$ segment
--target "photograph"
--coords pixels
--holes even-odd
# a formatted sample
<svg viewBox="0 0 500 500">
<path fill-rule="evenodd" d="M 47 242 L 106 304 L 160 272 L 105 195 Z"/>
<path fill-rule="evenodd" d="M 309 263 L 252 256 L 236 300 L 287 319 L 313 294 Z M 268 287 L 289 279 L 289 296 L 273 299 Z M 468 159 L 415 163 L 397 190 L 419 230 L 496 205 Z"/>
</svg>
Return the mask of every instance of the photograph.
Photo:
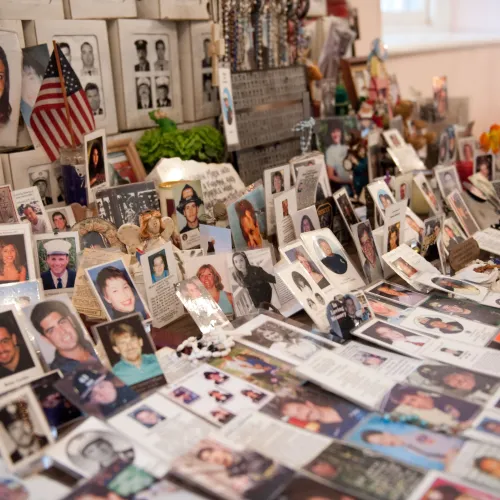
<svg viewBox="0 0 500 500">
<path fill-rule="evenodd" d="M 282 494 L 284 500 L 323 500 L 327 499 L 332 500 L 355 500 L 354 496 L 347 495 L 339 490 L 334 489 L 305 476 L 297 475 L 288 485 Z"/>
<path fill-rule="evenodd" d="M 287 260 L 291 263 L 299 260 L 300 263 L 320 289 L 324 289 L 330 286 L 329 282 L 314 263 L 310 256 L 300 242 L 292 244 L 284 249 L 284 254 Z"/>
<path fill-rule="evenodd" d="M 151 338 L 144 328 L 140 314 L 135 314 L 107 323 L 102 323 L 92 328 L 101 341 L 110 364 L 112 373 L 137 392 L 141 393 L 166 384 L 165 377 L 156 355 L 156 351 Z"/>
<path fill-rule="evenodd" d="M 44 448 L 53 443 L 54 439 L 36 398 L 30 387 L 26 386 L 0 398 L 0 420 L 2 435 L 0 442 L 0 452 L 5 463 L 10 470 L 20 469 L 44 454 Z"/>
<path fill-rule="evenodd" d="M 38 275 L 42 281 L 43 288 L 48 294 L 55 293 L 65 293 L 72 292 L 75 284 L 77 266 L 77 256 L 80 252 L 80 240 L 78 232 L 67 232 L 63 234 L 56 234 L 36 235 L 34 239 L 37 257 L 37 265 Z"/>
<path fill-rule="evenodd" d="M 320 237 L 316 237 L 314 240 L 314 246 L 317 258 L 319 258 L 322 264 L 335 274 L 346 274 L 348 267 L 348 263 L 341 249 L 336 247 L 330 242 L 324 238 Z"/>
<path fill-rule="evenodd" d="M 398 248 L 400 241 L 400 226 L 401 226 L 400 222 L 398 222 L 394 224 L 389 226 L 387 230 L 388 232 L 387 250 L 388 252 L 397 248 Z"/>
<path fill-rule="evenodd" d="M 105 130 L 101 129 L 85 135 L 84 141 L 85 141 L 87 186 L 89 195 L 93 200 L 93 195 L 90 194 L 98 188 L 101 188 L 109 185 L 107 162 L 107 157 L 106 134 Z"/>
<path fill-rule="evenodd" d="M 151 77 L 140 77 L 136 79 L 136 86 L 137 108 L 138 110 L 151 109 L 153 108 L 151 81 Z"/>
<path fill-rule="evenodd" d="M 18 222 L 18 217 L 12 194 L 12 190 L 10 185 L 6 185 L 4 186 L 0 186 L 0 223 L 5 224 L 10 224 Z"/>
<path fill-rule="evenodd" d="M 150 315 L 145 303 L 139 294 L 122 258 L 114 261 L 85 269 L 94 293 L 109 320 L 119 319 L 135 312 L 140 313 L 144 320 L 150 320 Z"/>
<path fill-rule="evenodd" d="M 58 207 L 60 208 L 48 209 L 47 214 L 50 220 L 52 228 L 54 232 L 65 232 L 70 231 L 72 227 L 76 222 L 73 212 L 71 207 Z"/>
<path fill-rule="evenodd" d="M 344 160 L 349 149 L 345 140 L 345 136 L 344 121 L 339 117 L 326 119 L 321 121 L 319 134 L 322 148 L 325 155 L 325 161 L 330 178 L 333 174 L 338 180 L 339 187 L 344 184 L 348 190 L 348 194 L 353 194 L 350 182 L 350 174 L 344 167 Z"/>
<path fill-rule="evenodd" d="M 436 472 L 429 474 L 420 486 L 418 496 L 414 500 L 495 500 L 496 495 L 485 491 L 476 487 L 472 486 L 470 482 L 463 482 L 454 476 L 443 476 Z M 424 490 L 421 489 L 424 486 Z"/>
<path fill-rule="evenodd" d="M 291 169 L 290 164 L 263 170 L 263 180 L 265 193 L 266 211 L 266 217 L 267 231 L 269 235 L 276 233 L 276 218 L 274 210 L 274 198 L 279 195 L 279 194 L 289 190 L 291 186 Z"/>
<path fill-rule="evenodd" d="M 294 227 L 296 238 L 300 237 L 300 234 L 320 229 L 320 224 L 316 209 L 314 205 L 298 211 L 291 214 L 292 219 Z"/>
<path fill-rule="evenodd" d="M 436 76 L 432 78 L 433 98 L 434 107 L 437 115 L 437 119 L 441 120 L 445 118 L 448 112 L 448 101 L 447 76 Z"/>
<path fill-rule="evenodd" d="M 472 237 L 480 228 L 477 223 L 473 217 L 462 196 L 457 190 L 450 193 L 446 199 L 449 206 L 450 206 L 461 225 L 468 237 Z"/>
<path fill-rule="evenodd" d="M 266 232 L 265 202 L 263 185 L 258 185 L 250 192 L 244 195 L 235 202 L 228 205 L 227 209 L 230 227 L 232 232 L 234 242 L 236 250 L 240 250 L 259 248 L 263 247 L 263 242 Z"/>
<path fill-rule="evenodd" d="M 441 425 L 447 428 L 456 428 L 462 423 L 462 428 L 470 427 L 473 418 L 477 416 L 481 409 L 480 405 L 450 396 L 434 392 L 420 387 L 407 384 L 396 384 L 386 396 L 381 406 L 381 411 L 401 415 L 407 415 L 411 414 L 420 418 L 432 425 Z"/>
<path fill-rule="evenodd" d="M 30 385 L 40 405 L 50 427 L 52 431 L 57 433 L 66 426 L 83 416 L 82 412 L 68 401 L 54 386 L 54 383 L 58 381 L 63 377 L 59 369 L 48 373 L 32 381 Z"/>
<path fill-rule="evenodd" d="M 365 291 L 404 305 L 411 307 L 421 304 L 427 297 L 426 295 L 407 288 L 401 285 L 385 281 L 382 281 L 366 289 Z"/>
<path fill-rule="evenodd" d="M 383 132 L 384 139 L 385 139 L 389 147 L 397 149 L 405 145 L 405 141 L 398 130 L 394 129 L 390 129 Z"/>
<path fill-rule="evenodd" d="M 30 270 L 29 261 L 32 257 L 31 247 L 27 245 L 27 235 L 17 230 L 18 234 L 12 234 L 3 236 L 0 231 L 0 284 L 18 282 L 24 282 L 31 279 L 35 279 L 35 275 Z M 31 238 L 29 238 L 29 244 L 31 244 Z M 17 226 L 19 229 L 23 226 Z"/>
<path fill-rule="evenodd" d="M 407 311 L 407 307 L 400 304 L 396 304 L 384 299 L 379 296 L 368 293 L 366 295 L 368 302 L 376 317 L 377 317 L 393 324 L 399 324 L 403 317 Z"/>
<path fill-rule="evenodd" d="M 472 137 L 467 137 L 458 139 L 458 149 L 460 160 L 466 162 L 474 162 L 476 145 L 476 140 Z"/>
<path fill-rule="evenodd" d="M 161 281 L 169 276 L 169 271 L 165 249 L 161 249 L 156 252 L 148 257 L 149 267 L 151 275 L 152 282 L 155 283 Z"/>
<path fill-rule="evenodd" d="M 480 289 L 473 285 L 464 281 L 453 278 L 447 277 L 435 277 L 430 279 L 437 287 L 452 293 L 456 293 L 461 295 L 472 296 L 480 295 L 481 292 Z"/>
<path fill-rule="evenodd" d="M 363 272 L 369 284 L 370 283 L 383 279 L 383 270 L 382 265 L 376 246 L 371 228 L 370 220 L 367 221 L 361 222 L 352 227 L 352 234 L 362 265 Z"/>
<path fill-rule="evenodd" d="M 200 489 L 214 493 L 221 498 L 234 499 L 239 498 L 256 499 L 275 498 L 293 476 L 293 471 L 278 463 L 254 451 L 243 449 L 234 449 L 214 439 L 203 439 L 189 452 L 175 459 L 170 470 L 171 475 L 180 479 L 187 479 Z"/>
<path fill-rule="evenodd" d="M 423 173 L 419 173 L 414 177 L 414 181 L 415 185 L 419 188 L 425 200 L 435 215 L 439 215 L 443 213 L 443 209 L 441 205 L 433 191 L 428 181 Z"/>
<path fill-rule="evenodd" d="M 449 137 L 446 131 L 444 131 L 439 135 L 438 158 L 438 163 L 444 165 L 448 164 L 449 150 Z"/>
<path fill-rule="evenodd" d="M 50 232 L 51 226 L 37 188 L 32 187 L 19 190 L 14 190 L 13 195 L 14 201 L 20 222 L 29 222 L 32 234 L 41 234 Z"/>
<path fill-rule="evenodd" d="M 441 193 L 445 199 L 449 194 L 455 190 L 461 191 L 462 187 L 455 164 L 454 165 L 446 166 L 438 167 L 434 170 L 437 182 Z"/>
<path fill-rule="evenodd" d="M 465 241 L 467 237 L 455 220 L 455 219 L 451 217 L 444 220 L 443 226 L 443 230 L 441 233 L 442 237 L 442 241 L 447 252 L 449 252 L 452 248 Z"/>
<path fill-rule="evenodd" d="M 400 257 L 390 263 L 390 264 L 398 269 L 409 278 L 413 276 L 418 273 L 418 270 L 412 266 L 405 260 Z"/>
<path fill-rule="evenodd" d="M 494 180 L 495 170 L 495 162 L 493 154 L 490 153 L 486 154 L 476 154 L 474 161 L 474 173 L 478 173 L 490 181 Z"/>
<path fill-rule="evenodd" d="M 387 207 L 395 203 L 395 199 L 390 189 L 384 181 L 376 181 L 371 183 L 367 187 L 368 191 L 378 209 L 383 218 L 383 216 Z"/>
<path fill-rule="evenodd" d="M 106 419 L 119 412 L 126 406 L 140 399 L 140 395 L 102 365 L 93 362 L 85 364 L 79 367 L 72 373 L 66 375 L 60 380 L 55 383 L 55 387 L 74 405 L 84 413 L 102 419 Z"/>
<path fill-rule="evenodd" d="M 194 229 L 199 229 L 200 223 L 199 217 L 205 214 L 201 181 L 183 181 L 175 184 L 172 188 L 172 196 L 176 210 L 175 214 L 177 223 L 177 229 L 180 234 L 184 234 Z"/>
<path fill-rule="evenodd" d="M 214 254 L 208 256 L 198 257 L 194 257 L 186 261 L 185 265 L 186 275 L 187 278 L 198 278 L 214 300 L 219 306 L 224 314 L 232 316 L 234 313 L 234 303 L 232 289 L 230 285 L 227 254 Z"/>
<path fill-rule="evenodd" d="M 413 180 L 413 176 L 410 172 L 410 174 L 405 174 L 399 175 L 394 178 L 394 185 L 395 197 L 397 201 L 408 200 L 408 203 L 410 203 L 412 196 Z"/>
<path fill-rule="evenodd" d="M 352 235 L 353 228 L 351 227 L 359 222 L 358 217 L 355 212 L 351 202 L 346 188 L 341 188 L 334 193 L 333 196 L 334 199 L 346 226 Z"/>
<path fill-rule="evenodd" d="M 421 241 L 421 255 L 425 257 L 430 262 L 439 259 L 439 252 L 438 247 L 439 237 L 442 233 L 443 221 L 443 216 L 428 217 L 424 222 L 424 235 Z"/>
<path fill-rule="evenodd" d="M 326 313 L 330 328 L 330 333 L 333 334 L 344 342 L 352 338 L 351 331 L 361 324 L 370 320 L 373 316 L 366 298 L 362 292 L 344 295 L 346 296 L 338 295 L 327 305 Z"/>
<path fill-rule="evenodd" d="M 352 431 L 347 440 L 350 443 L 366 448 L 404 463 L 425 469 L 447 470 L 452 461 L 458 453 L 464 442 L 462 438 L 447 435 L 416 427 L 403 422 L 393 422 L 375 414 L 365 420 Z"/>
<path fill-rule="evenodd" d="M 51 177 L 50 172 L 51 166 L 50 164 L 46 166 L 42 166 L 30 167 L 27 172 L 30 186 L 37 187 L 43 204 L 45 206 L 54 204 L 53 197 L 51 186 Z"/>
<path fill-rule="evenodd" d="M 261 412 L 300 428 L 332 438 L 341 439 L 366 416 L 369 412 L 327 391 L 315 386 L 307 386 L 298 389 L 294 397 L 276 397 L 261 409 Z"/>
<path fill-rule="evenodd" d="M 199 226 L 200 234 L 200 245 L 205 255 L 216 253 L 232 252 L 232 247 L 231 231 L 229 228 L 213 226 L 206 224 L 202 224 Z"/>
<path fill-rule="evenodd" d="M 32 326 L 32 331 L 47 366 L 52 370 L 60 370 L 63 375 L 70 373 L 86 362 L 99 360 L 92 341 L 70 299 L 67 295 L 59 295 L 24 308 L 23 313 Z"/>
<path fill-rule="evenodd" d="M 148 429 L 154 428 L 158 424 L 163 421 L 165 421 L 165 417 L 159 413 L 148 406 L 144 404 L 135 409 L 131 413 L 127 414 L 136 421 Z"/>
<path fill-rule="evenodd" d="M 22 309 L 43 299 L 43 290 L 39 280 L 31 280 L 33 281 L 15 282 L 3 284 L 0 284 L 0 305 L 2 307 L 11 305 L 16 306 L 17 309 Z"/>
</svg>

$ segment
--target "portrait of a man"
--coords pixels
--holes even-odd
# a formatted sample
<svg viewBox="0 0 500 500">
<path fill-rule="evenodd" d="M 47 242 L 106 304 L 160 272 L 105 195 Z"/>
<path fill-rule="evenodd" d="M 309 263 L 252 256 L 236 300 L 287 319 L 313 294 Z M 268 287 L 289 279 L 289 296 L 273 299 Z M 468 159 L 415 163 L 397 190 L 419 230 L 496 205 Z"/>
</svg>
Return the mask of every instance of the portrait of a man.
<svg viewBox="0 0 500 500">
<path fill-rule="evenodd" d="M 62 42 L 58 44 L 63 54 L 69 63 L 71 64 L 72 59 L 71 50 L 71 49 L 68 43 L 64 42 Z"/>
<path fill-rule="evenodd" d="M 19 327 L 11 310 L 0 313 L 0 379 L 31 368 L 35 366 L 32 358 L 27 348 Z"/>
<path fill-rule="evenodd" d="M 185 227 L 180 230 L 180 234 L 199 228 L 200 221 L 199 223 L 198 215 L 199 207 L 203 204 L 203 200 L 198 195 L 194 188 L 187 183 L 182 190 L 179 203 L 176 210 L 185 217 L 186 223 Z"/>
<path fill-rule="evenodd" d="M 375 246 L 375 242 L 368 222 L 358 224 L 357 235 L 361 251 L 365 259 L 362 265 L 364 273 L 369 282 L 373 282 L 374 280 L 383 278 L 383 272 L 379 257 Z"/>
<path fill-rule="evenodd" d="M 204 56 L 202 62 L 202 68 L 211 68 L 212 66 L 212 59 L 209 55 L 209 48 L 211 43 L 210 39 L 207 38 L 203 40 L 203 54 Z"/>
<path fill-rule="evenodd" d="M 157 97 L 156 104 L 157 107 L 168 107 L 172 106 L 172 102 L 169 97 L 170 89 L 170 79 L 167 77 L 159 77 L 155 79 L 156 85 L 156 93 Z"/>
<path fill-rule="evenodd" d="M 148 42 L 145 40 L 135 40 L 136 53 L 137 51 L 138 64 L 135 65 L 135 72 L 144 71 L 150 71 L 150 64 L 147 58 L 147 48 Z"/>
<path fill-rule="evenodd" d="M 19 214 L 30 222 L 31 228 L 33 234 L 42 234 L 48 232 L 47 224 L 43 217 L 39 216 L 36 206 L 31 204 L 22 205 L 19 209 Z"/>
<path fill-rule="evenodd" d="M 149 429 L 155 427 L 159 423 L 165 420 L 165 417 L 146 405 L 141 405 L 141 406 L 128 415 L 141 424 L 145 427 Z"/>
<path fill-rule="evenodd" d="M 101 105 L 101 99 L 99 89 L 95 83 L 90 82 L 85 85 L 85 92 L 91 108 L 94 116 L 103 115 L 104 111 Z"/>
<path fill-rule="evenodd" d="M 32 324 L 44 339 L 54 347 L 55 351 L 53 360 L 46 360 L 52 370 L 56 369 L 60 369 L 63 374 L 71 373 L 84 362 L 97 361 L 97 357 L 91 344 L 85 337 L 79 323 L 69 308 L 64 302 L 56 300 L 47 300 L 36 304 L 31 313 L 30 318 Z"/>
<path fill-rule="evenodd" d="M 326 239 L 322 238 L 317 238 L 317 246 L 316 250 L 320 258 L 322 263 L 330 270 L 336 274 L 342 274 L 346 273 L 348 266 L 346 259 L 339 253 L 334 253 L 330 244 Z"/>
<path fill-rule="evenodd" d="M 53 202 L 50 191 L 49 184 L 49 174 L 48 170 L 38 170 L 37 172 L 30 174 L 31 184 L 37 188 L 39 192 L 43 205 L 51 205 Z"/>
<path fill-rule="evenodd" d="M 69 230 L 70 228 L 65 215 L 62 211 L 54 211 L 51 216 L 54 228 L 56 230 L 59 232 L 65 232 Z"/>
<path fill-rule="evenodd" d="M 151 83 L 150 78 L 141 77 L 143 78 L 138 78 L 136 83 L 137 87 L 137 109 L 148 109 L 152 108 Z"/>
<path fill-rule="evenodd" d="M 99 74 L 97 68 L 95 68 L 94 50 L 92 46 L 89 42 L 85 42 L 80 46 L 81 54 L 81 60 L 83 65 L 80 76 L 96 76 Z"/>
<path fill-rule="evenodd" d="M 158 39 L 155 44 L 155 48 L 157 57 L 157 61 L 155 61 L 154 66 L 154 71 L 167 71 L 169 68 L 169 63 L 165 58 L 166 48 L 164 40 Z"/>
<path fill-rule="evenodd" d="M 70 268 L 70 257 L 71 243 L 63 239 L 50 240 L 43 244 L 46 253 L 45 262 L 49 269 L 41 273 L 41 277 L 44 290 L 53 290 L 73 288 L 75 284 L 76 271 Z"/>
</svg>

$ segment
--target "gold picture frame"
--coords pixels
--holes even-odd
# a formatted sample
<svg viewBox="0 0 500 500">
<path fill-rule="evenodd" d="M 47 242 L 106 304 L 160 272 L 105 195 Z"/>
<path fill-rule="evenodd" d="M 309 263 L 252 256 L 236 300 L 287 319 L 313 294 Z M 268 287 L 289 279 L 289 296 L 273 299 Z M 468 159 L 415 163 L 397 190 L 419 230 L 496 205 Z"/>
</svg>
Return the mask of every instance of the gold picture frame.
<svg viewBox="0 0 500 500">
<path fill-rule="evenodd" d="M 131 183 L 141 182 L 145 180 L 147 174 L 138 153 L 133 140 L 131 139 L 115 139 L 111 138 L 107 140 L 108 161 L 112 166 L 118 177 L 126 179 Z"/>
</svg>

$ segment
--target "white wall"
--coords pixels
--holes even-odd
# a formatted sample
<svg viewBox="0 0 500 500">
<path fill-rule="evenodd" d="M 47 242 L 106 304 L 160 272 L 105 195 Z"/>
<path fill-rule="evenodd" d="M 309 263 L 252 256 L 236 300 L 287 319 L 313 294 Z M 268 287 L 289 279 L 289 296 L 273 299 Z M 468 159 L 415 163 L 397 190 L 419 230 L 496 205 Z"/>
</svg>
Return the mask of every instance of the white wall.
<svg viewBox="0 0 500 500">
<path fill-rule="evenodd" d="M 431 97 L 431 81 L 433 76 L 444 75 L 448 77 L 449 97 L 469 97 L 469 117 L 476 122 L 474 132 L 477 137 L 492 124 L 500 120 L 500 95 L 498 83 L 500 79 L 500 43 L 486 45 L 391 56 L 389 47 L 388 71 L 397 75 L 403 98 L 412 98 L 410 88 L 417 90 L 425 97 Z M 359 12 L 361 40 L 356 43 L 357 56 L 366 56 L 369 52 L 371 40 L 381 35 L 381 19 L 379 0 L 351 0 L 353 6 L 357 7 Z M 479 28 L 474 17 L 474 12 L 487 10 L 487 3 L 491 4 L 491 0 L 476 0 L 472 3 L 468 0 L 455 0 L 458 6 L 453 18 L 454 28 L 466 29 L 470 32 Z M 498 15 L 491 15 L 491 29 L 482 31 L 492 31 L 494 22 L 498 27 Z M 494 11 L 500 11 L 500 0 Z M 496 27 L 497 34 L 500 34 L 500 29 Z"/>
</svg>

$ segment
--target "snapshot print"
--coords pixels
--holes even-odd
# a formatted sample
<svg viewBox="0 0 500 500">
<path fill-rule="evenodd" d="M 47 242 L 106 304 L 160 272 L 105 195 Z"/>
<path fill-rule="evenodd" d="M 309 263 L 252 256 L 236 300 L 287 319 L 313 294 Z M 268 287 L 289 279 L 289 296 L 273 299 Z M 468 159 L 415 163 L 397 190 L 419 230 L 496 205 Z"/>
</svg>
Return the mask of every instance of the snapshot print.
<svg viewBox="0 0 500 500">
<path fill-rule="evenodd" d="M 177 222 L 177 226 L 178 232 L 182 235 L 195 229 L 199 229 L 200 225 L 200 217 L 204 215 L 205 211 L 201 181 L 183 181 L 174 185 L 172 189 L 172 197 L 174 201 L 175 209 L 175 218 Z"/>
<path fill-rule="evenodd" d="M 74 215 L 71 207 L 59 207 L 52 209 L 48 209 L 47 212 L 52 228 L 55 233 L 64 232 L 70 231 L 73 225 L 76 223 Z"/>
<path fill-rule="evenodd" d="M 93 192 L 98 188 L 108 184 L 107 157 L 106 134 L 104 130 L 98 130 L 85 136 L 86 165 L 87 185 L 89 192 Z"/>
<path fill-rule="evenodd" d="M 20 222 L 29 222 L 32 234 L 43 234 L 51 231 L 50 223 L 44 207 L 40 197 L 39 190 L 35 187 L 31 187 L 14 191 L 13 194 L 14 201 L 19 219 Z"/>
<path fill-rule="evenodd" d="M 58 194 L 58 188 L 56 188 L 52 165 L 48 164 L 46 165 L 41 165 L 29 167 L 27 171 L 29 181 L 29 185 L 37 188 L 44 206 L 49 206 L 58 201 L 56 194 Z"/>
<path fill-rule="evenodd" d="M 426 295 L 409 289 L 403 286 L 394 283 L 383 281 L 373 285 L 373 286 L 366 289 L 366 291 L 384 298 L 388 299 L 388 300 L 412 307 L 418 305 L 428 298 Z"/>
<path fill-rule="evenodd" d="M 352 234 L 354 242 L 356 246 L 361 263 L 363 272 L 368 282 L 371 283 L 379 280 L 383 278 L 383 273 L 382 264 L 376 246 L 371 227 L 370 221 L 367 220 L 352 226 Z"/>
<path fill-rule="evenodd" d="M 26 231 L 15 231 L 19 234 L 8 234 L 2 235 L 0 231 L 0 284 L 18 282 L 23 282 L 35 278 L 32 266 L 31 238 L 27 239 L 27 234 L 22 234 Z M 14 233 L 16 227 L 10 226 L 13 228 L 12 233 Z"/>
<path fill-rule="evenodd" d="M 474 173 L 479 173 L 485 178 L 490 181 L 494 180 L 495 176 L 495 160 L 493 154 L 489 153 L 487 154 L 476 154 L 474 161 Z"/>
</svg>

